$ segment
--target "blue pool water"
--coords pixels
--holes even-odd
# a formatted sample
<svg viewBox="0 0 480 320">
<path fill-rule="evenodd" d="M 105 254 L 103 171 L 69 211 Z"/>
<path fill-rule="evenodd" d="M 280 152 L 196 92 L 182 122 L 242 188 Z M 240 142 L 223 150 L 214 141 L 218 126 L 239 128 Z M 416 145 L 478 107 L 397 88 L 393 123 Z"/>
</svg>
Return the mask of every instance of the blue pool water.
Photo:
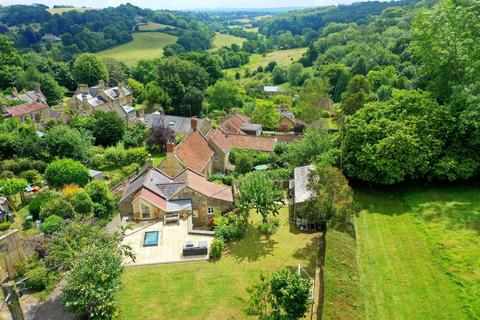
<svg viewBox="0 0 480 320">
<path fill-rule="evenodd" d="M 150 246 L 157 246 L 158 244 L 158 238 L 159 232 L 157 231 L 148 231 L 150 232 L 145 232 L 143 247 Z"/>
</svg>

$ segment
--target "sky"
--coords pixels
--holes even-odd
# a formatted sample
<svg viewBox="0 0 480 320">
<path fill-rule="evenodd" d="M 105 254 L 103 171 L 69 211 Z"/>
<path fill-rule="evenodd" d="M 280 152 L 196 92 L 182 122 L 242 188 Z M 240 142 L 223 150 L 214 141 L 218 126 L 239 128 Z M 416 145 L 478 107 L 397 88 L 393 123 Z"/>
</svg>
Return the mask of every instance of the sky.
<svg viewBox="0 0 480 320">
<path fill-rule="evenodd" d="M 105 0 L 101 1 L 95 0 L 36 0 L 32 1 L 24 0 L 0 0 L 0 4 L 4 5 L 17 4 L 23 4 L 42 3 L 51 6 L 56 4 L 73 5 L 78 7 L 83 6 L 95 8 L 111 6 L 116 6 L 123 3 L 129 2 L 142 8 L 163 9 L 187 9 L 210 8 L 265 8 L 288 7 L 307 7 L 322 6 L 336 4 L 349 4 L 355 2 L 367 1 L 365 0 L 236 0 L 234 1 L 220 0 L 134 0 L 124 1 L 126 0 Z"/>
</svg>

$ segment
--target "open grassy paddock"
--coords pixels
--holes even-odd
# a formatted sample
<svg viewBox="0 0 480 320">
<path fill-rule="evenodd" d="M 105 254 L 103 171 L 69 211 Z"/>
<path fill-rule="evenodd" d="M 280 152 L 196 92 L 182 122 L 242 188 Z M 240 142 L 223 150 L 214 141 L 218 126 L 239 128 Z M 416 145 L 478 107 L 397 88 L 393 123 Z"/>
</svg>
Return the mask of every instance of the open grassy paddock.
<svg viewBox="0 0 480 320">
<path fill-rule="evenodd" d="M 107 50 L 102 51 L 96 54 L 100 57 L 110 57 L 124 62 L 133 67 L 138 61 L 145 59 L 151 59 L 163 56 L 163 48 L 168 45 L 176 43 L 177 37 L 167 34 L 159 32 L 142 32 L 142 33 L 133 33 L 133 41 Z"/>
<path fill-rule="evenodd" d="M 219 33 L 217 32 L 213 41 L 213 44 L 214 48 L 212 49 L 216 49 L 224 47 L 229 47 L 233 44 L 238 44 L 240 47 L 246 40 L 247 39 L 240 37 L 234 36 L 232 35 Z"/>
<path fill-rule="evenodd" d="M 287 66 L 292 63 L 300 59 L 304 52 L 306 52 L 307 48 L 298 48 L 294 49 L 284 50 L 279 50 L 268 53 L 265 56 L 260 54 L 251 54 L 249 63 L 241 67 L 232 69 L 228 69 L 227 72 L 232 75 L 238 72 L 248 69 L 252 71 L 256 70 L 260 66 L 266 67 L 268 63 L 272 61 L 276 61 L 279 65 L 283 66 Z"/>
<path fill-rule="evenodd" d="M 363 210 L 356 221 L 357 231 L 358 261 L 360 269 L 360 282 L 364 297 L 365 319 L 480 319 L 480 188 L 473 186 L 417 187 L 390 189 L 355 189 Z"/>
<path fill-rule="evenodd" d="M 81 13 L 86 11 L 87 10 L 93 10 L 90 8 L 80 8 L 74 7 L 76 8 L 51 8 L 46 11 L 50 12 L 52 14 L 61 14 L 65 12 L 74 11 L 80 12 Z"/>
<path fill-rule="evenodd" d="M 147 22 L 149 23 L 139 24 L 138 27 L 140 31 L 155 31 L 167 28 L 175 28 L 175 27 L 163 24 L 152 22 Z"/>
<path fill-rule="evenodd" d="M 299 263 L 313 275 L 317 258 L 319 234 L 300 233 L 288 223 L 288 212 L 285 207 L 280 214 L 281 226 L 275 234 L 268 238 L 259 232 L 260 219 L 258 215 L 252 215 L 252 222 L 243 240 L 227 245 L 226 250 L 220 260 L 208 262 L 195 262 L 127 268 L 123 278 L 123 288 L 119 295 L 122 319 L 224 319 L 248 319 L 243 313 L 243 299 L 247 298 L 246 288 L 258 281 L 261 272 L 269 274 L 284 267 L 294 267 Z"/>
</svg>

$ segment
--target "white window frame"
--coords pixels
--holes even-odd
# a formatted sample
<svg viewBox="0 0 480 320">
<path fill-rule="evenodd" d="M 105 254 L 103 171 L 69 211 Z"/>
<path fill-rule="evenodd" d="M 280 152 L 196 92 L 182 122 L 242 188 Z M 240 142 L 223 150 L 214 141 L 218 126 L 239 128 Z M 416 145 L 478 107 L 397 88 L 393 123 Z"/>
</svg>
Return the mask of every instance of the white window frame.
<svg viewBox="0 0 480 320">
<path fill-rule="evenodd" d="M 213 215 L 215 211 L 213 207 L 208 207 L 207 210 L 207 215 Z"/>
</svg>

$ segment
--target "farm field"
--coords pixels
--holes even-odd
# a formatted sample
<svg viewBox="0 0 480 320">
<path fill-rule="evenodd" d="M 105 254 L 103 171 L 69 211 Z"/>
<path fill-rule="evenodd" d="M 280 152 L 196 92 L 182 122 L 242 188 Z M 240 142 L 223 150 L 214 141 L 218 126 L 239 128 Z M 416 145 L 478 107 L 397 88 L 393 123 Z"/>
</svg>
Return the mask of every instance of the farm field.
<svg viewBox="0 0 480 320">
<path fill-rule="evenodd" d="M 356 195 L 363 209 L 356 222 L 357 232 L 358 260 L 360 272 L 360 283 L 365 300 L 365 319 L 480 319 L 480 226 L 480 188 L 472 186 L 412 187 L 407 190 L 398 188 L 394 189 L 355 189 Z"/>
<path fill-rule="evenodd" d="M 300 263 L 310 274 L 314 274 L 317 253 L 319 234 L 300 233 L 295 229 L 291 229 L 288 220 L 288 212 L 285 207 L 280 213 L 280 227 L 274 235 L 267 237 L 259 232 L 260 218 L 252 213 L 252 224 L 248 229 L 244 239 L 227 246 L 220 260 L 208 262 L 197 262 L 126 268 L 123 279 L 123 288 L 119 295 L 122 319 L 142 319 L 147 320 L 162 319 L 245 319 L 242 300 L 247 297 L 246 288 L 257 282 L 261 272 L 268 274 L 286 267 L 294 267 Z"/>
<path fill-rule="evenodd" d="M 62 13 L 71 11 L 84 12 L 87 10 L 92 10 L 92 8 L 80 8 L 74 7 L 76 8 L 51 8 L 46 11 L 48 11 L 52 14 L 62 14 Z"/>
<path fill-rule="evenodd" d="M 218 33 L 216 33 L 213 43 L 214 48 L 210 50 L 214 50 L 223 47 L 229 47 L 234 43 L 239 45 L 239 46 L 243 45 L 241 44 L 247 40 L 244 38 L 226 34 Z"/>
<path fill-rule="evenodd" d="M 175 28 L 175 27 L 163 24 L 153 22 L 149 22 L 147 23 L 138 25 L 140 31 L 154 31 L 163 29 L 168 28 Z"/>
<path fill-rule="evenodd" d="M 141 33 L 133 33 L 134 40 L 130 42 L 98 53 L 96 54 L 100 57 L 110 57 L 124 62 L 133 67 L 139 60 L 146 59 L 150 59 L 160 57 L 163 55 L 163 48 L 168 45 L 173 44 L 176 42 L 177 37 L 167 34 L 159 32 L 145 32 Z"/>
<path fill-rule="evenodd" d="M 268 63 L 272 61 L 276 61 L 279 65 L 286 66 L 299 59 L 308 48 L 297 48 L 295 49 L 283 50 L 279 50 L 268 53 L 264 56 L 260 54 L 251 54 L 249 63 L 241 67 L 227 70 L 228 74 L 234 74 L 237 72 L 248 69 L 252 71 L 256 70 L 259 66 L 265 67 Z"/>
</svg>

